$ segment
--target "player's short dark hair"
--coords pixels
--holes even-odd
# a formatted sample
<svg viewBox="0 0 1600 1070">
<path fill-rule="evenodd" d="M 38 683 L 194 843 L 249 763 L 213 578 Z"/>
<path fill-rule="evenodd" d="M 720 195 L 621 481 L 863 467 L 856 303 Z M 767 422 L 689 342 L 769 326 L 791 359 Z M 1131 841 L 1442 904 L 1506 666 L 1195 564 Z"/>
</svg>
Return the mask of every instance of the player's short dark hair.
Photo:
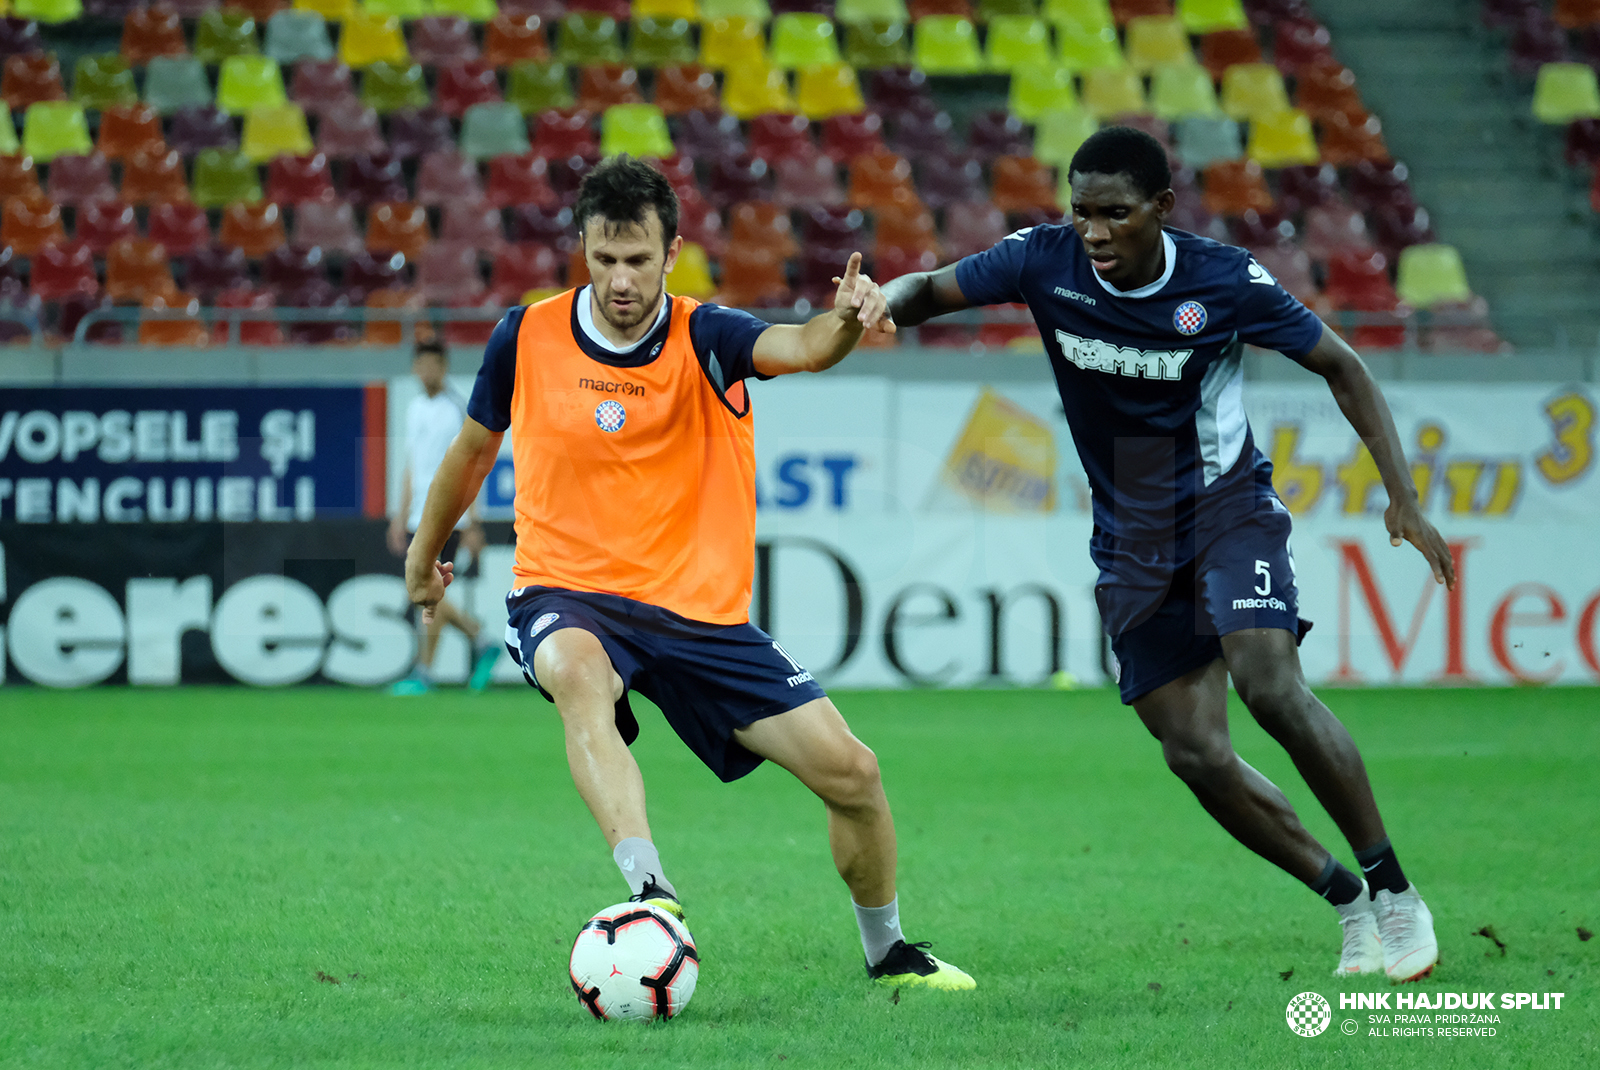
<svg viewBox="0 0 1600 1070">
<path fill-rule="evenodd" d="M 441 342 L 435 340 L 418 341 L 414 350 L 413 360 L 425 356 L 434 356 L 443 363 L 448 363 L 448 354 Z"/>
<path fill-rule="evenodd" d="M 669 245 L 677 233 L 679 218 L 679 202 L 676 194 L 663 174 L 644 162 L 625 153 L 599 163 L 582 181 L 573 217 L 581 236 L 590 218 L 598 216 L 608 225 L 644 225 L 647 211 L 653 208 L 660 221 L 664 245 Z"/>
<path fill-rule="evenodd" d="M 1144 197 L 1153 197 L 1171 186 L 1172 174 L 1166 150 L 1152 135 L 1132 127 L 1111 126 L 1099 130 L 1084 141 L 1074 154 L 1069 166 L 1069 175 L 1088 174 L 1125 175 Z"/>
</svg>

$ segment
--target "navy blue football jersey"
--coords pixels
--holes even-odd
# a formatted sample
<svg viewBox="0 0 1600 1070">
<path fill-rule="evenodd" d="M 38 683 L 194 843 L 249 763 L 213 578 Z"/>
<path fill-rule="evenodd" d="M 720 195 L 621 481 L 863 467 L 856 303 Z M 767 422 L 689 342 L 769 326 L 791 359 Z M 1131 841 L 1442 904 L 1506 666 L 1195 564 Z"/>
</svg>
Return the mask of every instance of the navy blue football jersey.
<svg viewBox="0 0 1600 1070">
<path fill-rule="evenodd" d="M 986 251 L 960 260 L 955 274 L 963 294 L 973 305 L 1026 302 L 1040 329 L 1075 443 L 1091 487 L 1096 531 L 1094 551 L 1137 545 L 1170 563 L 1188 558 L 1198 534 L 1202 543 L 1233 516 L 1273 499 L 1270 464 L 1255 447 L 1242 403 L 1242 343 L 1278 350 L 1301 360 L 1321 339 L 1323 322 L 1283 289 L 1246 251 L 1178 230 L 1164 230 L 1165 272 L 1158 280 L 1140 289 L 1121 292 L 1099 278 L 1071 225 L 1043 225 L 1016 232 Z"/>
</svg>

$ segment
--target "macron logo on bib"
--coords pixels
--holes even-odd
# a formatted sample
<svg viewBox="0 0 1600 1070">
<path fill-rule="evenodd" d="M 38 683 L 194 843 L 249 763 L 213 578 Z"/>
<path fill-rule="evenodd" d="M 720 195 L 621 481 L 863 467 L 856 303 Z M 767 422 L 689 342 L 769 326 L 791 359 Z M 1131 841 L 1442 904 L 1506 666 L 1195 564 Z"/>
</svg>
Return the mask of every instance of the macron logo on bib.
<svg viewBox="0 0 1600 1070">
<path fill-rule="evenodd" d="M 1120 347 L 1102 340 L 1081 338 L 1057 329 L 1056 337 L 1064 359 L 1083 369 L 1140 378 L 1175 381 L 1181 379 L 1184 365 L 1193 354 L 1193 350 L 1161 351 Z"/>
</svg>

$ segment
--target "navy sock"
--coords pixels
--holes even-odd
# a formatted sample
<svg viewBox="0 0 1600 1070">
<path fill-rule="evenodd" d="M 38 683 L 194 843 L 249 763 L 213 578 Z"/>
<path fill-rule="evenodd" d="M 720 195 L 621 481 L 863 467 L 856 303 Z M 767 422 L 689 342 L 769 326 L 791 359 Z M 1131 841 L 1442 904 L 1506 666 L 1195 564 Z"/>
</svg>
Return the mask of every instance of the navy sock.
<svg viewBox="0 0 1600 1070">
<path fill-rule="evenodd" d="M 1341 864 L 1330 855 L 1322 872 L 1316 880 L 1310 883 L 1310 888 L 1334 906 L 1342 906 L 1357 900 L 1361 891 L 1361 879 Z"/>
<path fill-rule="evenodd" d="M 1377 844 L 1355 853 L 1356 858 L 1361 867 L 1373 898 L 1381 888 L 1397 894 L 1405 891 L 1409 884 L 1401 869 L 1389 839 L 1385 838 Z"/>
</svg>

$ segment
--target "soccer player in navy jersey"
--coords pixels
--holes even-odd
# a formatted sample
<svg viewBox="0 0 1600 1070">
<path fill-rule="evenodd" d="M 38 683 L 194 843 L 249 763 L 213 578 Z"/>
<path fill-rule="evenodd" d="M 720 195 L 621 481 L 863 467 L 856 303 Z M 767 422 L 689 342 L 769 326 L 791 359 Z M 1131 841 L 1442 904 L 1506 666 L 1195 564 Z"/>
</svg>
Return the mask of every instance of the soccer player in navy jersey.
<svg viewBox="0 0 1600 1070">
<path fill-rule="evenodd" d="M 1390 498 L 1384 519 L 1393 546 L 1409 540 L 1425 557 L 1438 583 L 1454 586 L 1454 565 L 1442 537 L 1423 515 L 1390 411 L 1361 358 L 1243 250 L 1163 226 L 1175 203 L 1165 149 L 1140 130 L 1111 126 L 1085 140 L 1070 164 L 1071 224 L 1028 227 L 949 267 L 897 278 L 883 287 L 897 326 L 914 326 L 936 315 L 982 305 L 1025 302 L 1038 323 L 1077 449 L 1091 485 L 1094 523 L 1089 552 L 1100 571 L 1095 596 L 1119 666 L 1120 693 L 1162 745 L 1165 760 L 1211 815 L 1241 843 L 1307 884 L 1337 908 L 1344 934 L 1338 975 L 1385 972 L 1395 982 L 1423 977 L 1438 959 L 1431 914 L 1400 868 L 1374 799 L 1361 756 L 1347 730 L 1306 685 L 1296 647 L 1312 625 L 1298 616 L 1288 513 L 1272 488 L 1270 463 L 1255 447 L 1242 405 L 1242 344 L 1276 349 L 1322 377 L 1375 460 Z M 1246 707 L 1282 747 L 1348 841 L 1366 877 L 1354 875 L 1308 833 L 1280 790 L 1233 752 L 1226 714 L 1229 675 Z"/>
</svg>

